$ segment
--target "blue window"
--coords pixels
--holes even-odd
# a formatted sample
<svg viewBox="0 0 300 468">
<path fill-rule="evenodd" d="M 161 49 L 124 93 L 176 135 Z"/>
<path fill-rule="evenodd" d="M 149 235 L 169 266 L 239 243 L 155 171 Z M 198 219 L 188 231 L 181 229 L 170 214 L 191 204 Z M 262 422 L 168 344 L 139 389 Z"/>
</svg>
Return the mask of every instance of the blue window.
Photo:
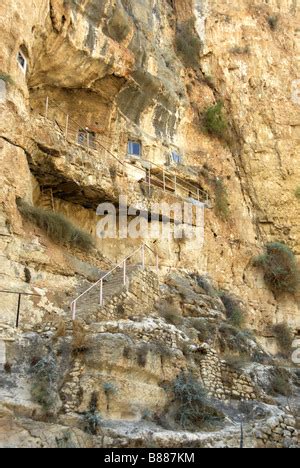
<svg viewBox="0 0 300 468">
<path fill-rule="evenodd" d="M 171 162 L 178 165 L 182 163 L 182 159 L 181 155 L 174 151 L 171 154 Z"/>
<path fill-rule="evenodd" d="M 128 155 L 135 156 L 141 157 L 141 143 L 132 141 L 129 141 L 128 144 Z"/>
</svg>

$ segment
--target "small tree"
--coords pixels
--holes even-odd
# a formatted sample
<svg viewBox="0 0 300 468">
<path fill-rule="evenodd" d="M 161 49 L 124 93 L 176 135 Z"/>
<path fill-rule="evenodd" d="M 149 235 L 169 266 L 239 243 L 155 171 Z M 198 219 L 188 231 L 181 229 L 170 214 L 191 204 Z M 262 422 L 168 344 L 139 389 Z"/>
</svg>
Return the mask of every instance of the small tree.
<svg viewBox="0 0 300 468">
<path fill-rule="evenodd" d="M 101 425 L 101 416 L 98 411 L 98 394 L 95 392 L 93 392 L 90 399 L 89 407 L 89 411 L 87 411 L 84 415 L 84 431 L 92 435 L 97 435 L 99 431 L 99 429 Z"/>
<path fill-rule="evenodd" d="M 226 119 L 223 113 L 223 109 L 224 105 L 220 100 L 216 105 L 210 107 L 205 111 L 204 118 L 204 124 L 206 131 L 210 134 L 218 137 L 219 138 L 225 138 L 227 134 L 228 124 Z"/>
</svg>

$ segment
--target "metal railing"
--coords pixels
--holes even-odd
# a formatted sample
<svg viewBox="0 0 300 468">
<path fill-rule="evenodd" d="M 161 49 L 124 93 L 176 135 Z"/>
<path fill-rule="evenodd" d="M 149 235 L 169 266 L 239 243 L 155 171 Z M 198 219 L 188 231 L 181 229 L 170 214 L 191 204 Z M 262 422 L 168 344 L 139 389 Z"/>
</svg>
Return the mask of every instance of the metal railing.
<svg viewBox="0 0 300 468">
<path fill-rule="evenodd" d="M 141 254 L 141 265 L 143 270 L 145 270 L 146 262 L 146 249 L 150 250 L 155 256 L 156 260 L 156 264 L 155 266 L 158 273 L 159 267 L 159 259 L 158 254 L 151 249 L 147 244 L 143 244 L 129 256 L 128 256 L 120 263 L 108 272 L 103 276 L 95 283 L 82 293 L 74 300 L 71 303 L 71 307 L 72 319 L 75 320 L 77 311 L 77 304 L 80 299 L 86 295 L 92 290 L 97 287 L 99 287 L 99 306 L 102 307 L 104 306 L 104 283 L 112 274 L 118 270 L 121 270 L 123 273 L 123 278 L 122 280 L 123 286 L 126 286 L 127 280 L 127 268 L 129 260 L 135 256 L 139 253 Z"/>
<path fill-rule="evenodd" d="M 184 197 L 183 193 L 188 198 L 192 198 L 199 202 L 204 200 L 207 204 L 209 201 L 208 193 L 201 188 L 186 181 L 176 174 L 172 174 L 164 167 L 143 158 L 137 158 L 136 162 L 144 163 L 146 167 L 142 168 L 135 165 L 135 170 L 140 172 L 146 179 L 150 195 L 152 185 L 159 187 L 165 192 L 169 191 L 174 193 L 178 196 Z M 133 164 L 125 160 L 121 160 L 111 151 L 104 146 L 94 135 L 93 139 L 91 130 L 84 125 L 82 125 L 72 118 L 54 101 L 50 100 L 47 96 L 45 106 L 45 117 L 50 120 L 49 115 L 51 109 L 55 108 L 64 115 L 65 121 L 63 125 L 60 129 L 63 135 L 68 142 L 75 144 L 82 149 L 83 148 L 90 153 L 103 151 L 113 159 L 115 164 L 122 170 L 127 169 L 130 165 L 131 169 Z M 158 168 L 161 174 L 161 178 L 153 173 L 153 168 Z M 79 143 L 79 135 L 85 135 L 83 141 Z"/>
<path fill-rule="evenodd" d="M 42 297 L 38 294 L 34 293 L 27 293 L 15 291 L 4 290 L 0 290 L 0 293 L 3 294 L 11 294 L 18 295 L 17 311 L 16 316 L 16 320 L 15 327 L 18 328 L 19 326 L 20 316 L 21 306 L 21 302 L 22 296 L 29 296 Z"/>
</svg>

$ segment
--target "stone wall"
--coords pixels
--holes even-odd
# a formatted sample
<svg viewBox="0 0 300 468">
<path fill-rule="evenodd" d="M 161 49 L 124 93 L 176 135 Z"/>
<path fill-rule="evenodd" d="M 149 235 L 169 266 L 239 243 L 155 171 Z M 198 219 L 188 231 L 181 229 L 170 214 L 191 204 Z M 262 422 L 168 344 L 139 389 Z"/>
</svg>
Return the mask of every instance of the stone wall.
<svg viewBox="0 0 300 468">
<path fill-rule="evenodd" d="M 217 352 L 213 349 L 204 345 L 199 349 L 204 355 L 199 363 L 201 376 L 205 387 L 209 392 L 210 395 L 221 400 L 230 400 L 235 399 L 245 401 L 260 399 L 262 395 L 249 376 L 243 373 L 243 371 L 238 372 L 234 370 L 218 357 Z"/>
<path fill-rule="evenodd" d="M 265 423 L 261 429 L 257 429 L 255 435 L 258 442 L 258 448 L 288 448 L 297 447 L 299 443 L 300 439 L 299 434 L 295 427 L 296 423 L 295 418 L 291 415 L 284 414 L 277 418 L 275 417 L 269 419 Z"/>
</svg>

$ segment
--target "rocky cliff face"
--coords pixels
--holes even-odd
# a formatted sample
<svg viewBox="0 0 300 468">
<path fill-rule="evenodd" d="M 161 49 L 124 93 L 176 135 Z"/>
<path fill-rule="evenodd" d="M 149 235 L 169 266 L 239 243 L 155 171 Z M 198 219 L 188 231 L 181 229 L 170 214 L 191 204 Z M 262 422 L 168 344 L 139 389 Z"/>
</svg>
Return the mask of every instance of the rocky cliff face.
<svg viewBox="0 0 300 468">
<path fill-rule="evenodd" d="M 293 368 L 289 354 L 286 361 L 273 356 L 279 351 L 272 326 L 286 321 L 296 337 L 300 334 L 299 297 L 288 293 L 276 295 L 269 290 L 262 271 L 252 263 L 267 242 L 285 242 L 299 258 L 299 177 L 300 105 L 296 87 L 299 79 L 299 6 L 295 0 L 261 2 L 244 0 L 233 2 L 186 0 L 38 0 L 34 2 L 4 0 L 1 5 L 2 54 L 0 58 L 0 134 L 1 176 L 0 235 L 1 255 L 0 300 L 1 428 L 0 445 L 7 446 L 239 446 L 241 417 L 245 423 L 245 443 L 251 446 L 292 446 L 298 444 L 299 370 Z M 205 201 L 205 239 L 202 247 L 200 240 L 147 240 L 146 269 L 134 266 L 140 262 L 140 252 L 129 261 L 124 288 L 122 274 L 117 273 L 104 285 L 105 303 L 99 308 L 99 288 L 76 303 L 77 321 L 71 322 L 70 302 L 141 245 L 142 239 L 102 239 L 96 236 L 97 206 L 103 202 L 117 204 L 121 194 L 138 210 L 147 211 L 156 202 Z M 63 214 L 73 226 L 67 242 L 66 223 L 57 239 L 42 215 L 48 211 Z M 226 129 L 207 127 L 207 110 L 222 101 Z M 142 148 L 142 159 L 126 159 L 128 141 L 138 142 Z M 183 398 L 190 386 L 196 396 L 191 417 Z M 168 165 L 172 151 L 182 156 L 182 165 Z M 87 241 L 82 232 L 92 235 L 94 248 L 82 249 Z M 232 313 L 245 316 L 245 323 L 232 319 Z M 41 210 L 32 214 L 31 206 Z"/>
</svg>

